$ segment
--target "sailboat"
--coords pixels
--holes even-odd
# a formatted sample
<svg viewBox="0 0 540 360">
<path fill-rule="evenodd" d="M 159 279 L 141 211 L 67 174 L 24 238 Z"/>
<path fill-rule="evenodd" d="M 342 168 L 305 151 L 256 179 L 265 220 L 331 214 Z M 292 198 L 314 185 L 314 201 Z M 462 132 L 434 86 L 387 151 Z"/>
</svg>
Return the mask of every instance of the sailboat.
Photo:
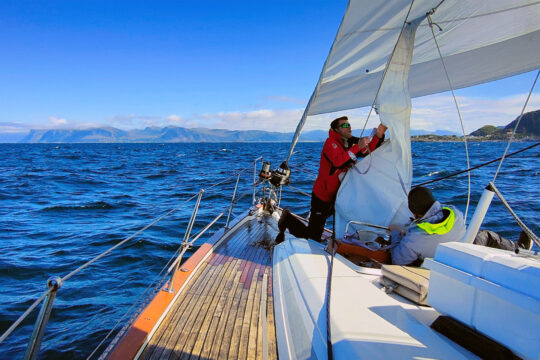
<svg viewBox="0 0 540 360">
<path fill-rule="evenodd" d="M 374 242 L 361 240 L 359 234 L 382 233 L 391 224 L 405 225 L 410 215 L 406 206 L 407 194 L 412 186 L 412 165 L 410 141 L 411 98 L 457 89 L 540 69 L 540 1 L 516 0 L 392 0 L 386 1 L 350 0 L 317 83 L 296 130 L 287 159 L 281 167 L 274 169 L 260 158 L 254 161 L 252 206 L 235 219 L 227 219 L 226 226 L 216 232 L 183 264 L 180 257 L 169 267 L 172 275 L 137 316 L 130 320 L 102 353 L 101 358 L 115 359 L 148 358 L 252 358 L 273 359 L 440 358 L 449 359 L 499 356 L 540 359 L 540 261 L 535 254 L 518 254 L 471 245 L 497 187 L 488 188 L 477 207 L 465 237 L 439 246 L 434 259 L 427 259 L 423 268 L 392 269 L 372 258 L 359 260 L 353 256 L 355 250 L 378 251 Z M 280 192 L 287 189 L 290 177 L 289 163 L 299 136 L 310 116 L 358 108 L 369 105 L 388 129 L 388 140 L 346 173 L 335 201 L 335 225 L 323 234 L 330 246 L 287 234 L 284 242 L 273 244 L 282 208 Z M 334 239 L 342 239 L 358 234 L 358 242 L 350 244 L 348 251 L 335 253 Z M 193 241 L 190 234 L 203 193 L 200 193 L 183 243 L 186 250 Z M 41 329 L 36 331 L 32 343 L 39 350 Z M 27 351 L 28 358 L 36 357 L 36 349 Z M 232 211 L 238 191 L 236 187 L 231 204 Z M 375 194 L 376 201 L 364 201 Z"/>
</svg>

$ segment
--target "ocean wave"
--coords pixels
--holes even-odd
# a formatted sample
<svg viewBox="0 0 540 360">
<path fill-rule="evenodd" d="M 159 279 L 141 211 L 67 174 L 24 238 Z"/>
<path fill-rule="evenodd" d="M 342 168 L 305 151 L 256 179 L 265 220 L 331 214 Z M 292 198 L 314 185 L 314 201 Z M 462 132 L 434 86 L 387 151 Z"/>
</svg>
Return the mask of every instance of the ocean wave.
<svg viewBox="0 0 540 360">
<path fill-rule="evenodd" d="M 93 210 L 105 210 L 114 209 L 118 207 L 108 203 L 104 201 L 98 201 L 79 205 L 60 205 L 50 206 L 42 209 L 42 211 L 48 212 L 61 211 Z"/>
</svg>

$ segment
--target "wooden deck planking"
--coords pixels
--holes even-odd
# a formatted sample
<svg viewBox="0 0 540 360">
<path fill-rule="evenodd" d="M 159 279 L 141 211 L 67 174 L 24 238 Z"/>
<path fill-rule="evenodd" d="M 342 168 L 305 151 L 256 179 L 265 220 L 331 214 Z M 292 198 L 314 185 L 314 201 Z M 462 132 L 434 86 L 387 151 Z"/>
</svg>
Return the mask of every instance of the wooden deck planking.
<svg viewBox="0 0 540 360">
<path fill-rule="evenodd" d="M 188 337 L 192 331 L 197 331 L 202 321 L 200 317 L 204 316 L 204 311 L 207 311 L 210 302 L 210 298 L 213 297 L 218 288 L 221 278 L 220 276 L 222 271 L 225 270 L 223 266 L 219 264 L 220 260 L 224 255 L 223 253 L 217 255 L 213 262 L 212 268 L 213 271 L 208 273 L 206 276 L 202 275 L 206 281 L 206 285 L 204 287 L 190 288 L 191 291 L 195 291 L 198 297 L 193 299 L 190 305 L 192 305 L 190 312 L 190 315 L 184 324 L 174 325 L 177 326 L 177 331 L 182 328 L 179 335 L 174 344 L 172 343 L 167 344 L 167 346 L 174 346 L 173 354 L 168 358 L 176 359 L 181 357 L 185 348 L 187 353 L 191 350 L 189 346 Z"/>
<path fill-rule="evenodd" d="M 159 348 L 154 344 L 159 342 L 160 340 L 165 339 L 165 341 L 171 337 L 173 333 L 173 327 L 161 326 L 152 339 L 152 340 L 146 348 L 142 355 L 143 358 L 157 359 L 160 358 L 163 348 Z M 165 319 L 163 323 L 176 323 L 183 314 L 183 311 L 179 311 L 177 312 L 169 312 Z M 199 283 L 203 273 L 204 273 L 208 263 L 203 263 L 191 281 L 195 284 Z M 178 300 L 184 302 L 188 302 L 191 300 L 192 294 L 185 292 L 180 295 Z"/>
<path fill-rule="evenodd" d="M 192 281 L 180 296 L 176 303 L 175 307 L 170 311 L 159 330 L 165 331 L 165 337 L 161 338 L 165 340 L 160 340 L 158 332 L 153 338 L 150 344 L 150 346 L 154 348 L 154 353 L 151 358 L 152 359 L 167 358 L 172 350 L 158 346 L 161 343 L 167 343 L 175 340 L 170 339 L 175 336 L 175 331 L 181 330 L 174 324 L 185 324 L 186 318 L 191 308 L 196 305 L 197 298 L 193 301 L 194 294 L 191 288 L 196 288 L 203 289 L 204 283 L 206 283 L 206 277 L 212 274 L 210 272 L 215 271 L 215 268 L 208 268 L 220 254 L 212 254 L 196 273 L 197 278 Z M 146 358 L 143 353 L 143 358 Z M 172 319 L 170 317 L 174 315 Z"/>
<path fill-rule="evenodd" d="M 266 324 L 268 332 L 268 359 L 277 359 L 277 350 L 275 344 L 275 330 L 271 292 L 271 263 L 269 251 L 253 244 L 265 236 L 269 236 L 267 225 L 251 219 L 251 223 L 238 230 L 215 249 L 214 253 L 202 265 L 178 299 L 143 353 L 141 358 L 160 359 L 181 359 L 262 358 L 262 326 L 260 322 L 261 298 L 262 290 L 267 292 L 267 302 L 263 305 L 266 312 Z M 262 289 L 264 273 L 267 273 L 268 289 Z"/>
</svg>

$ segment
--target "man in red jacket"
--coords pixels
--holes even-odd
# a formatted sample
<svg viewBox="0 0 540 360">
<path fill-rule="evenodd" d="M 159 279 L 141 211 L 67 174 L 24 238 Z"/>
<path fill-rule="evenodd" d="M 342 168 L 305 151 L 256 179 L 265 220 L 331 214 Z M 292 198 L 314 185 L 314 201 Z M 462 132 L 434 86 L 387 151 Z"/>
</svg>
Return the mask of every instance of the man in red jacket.
<svg viewBox="0 0 540 360">
<path fill-rule="evenodd" d="M 278 225 L 280 233 L 276 237 L 276 244 L 284 241 L 284 233 L 286 229 L 297 238 L 310 238 L 320 242 L 326 220 L 332 213 L 334 203 L 341 181 L 347 170 L 356 164 L 358 157 L 364 157 L 381 145 L 384 140 L 385 126 L 380 124 L 371 141 L 369 137 L 359 138 L 352 136 L 351 126 L 346 115 L 332 121 L 328 139 L 325 142 L 321 155 L 319 171 L 312 190 L 311 208 L 308 226 L 292 215 L 288 209 L 283 209 Z"/>
</svg>

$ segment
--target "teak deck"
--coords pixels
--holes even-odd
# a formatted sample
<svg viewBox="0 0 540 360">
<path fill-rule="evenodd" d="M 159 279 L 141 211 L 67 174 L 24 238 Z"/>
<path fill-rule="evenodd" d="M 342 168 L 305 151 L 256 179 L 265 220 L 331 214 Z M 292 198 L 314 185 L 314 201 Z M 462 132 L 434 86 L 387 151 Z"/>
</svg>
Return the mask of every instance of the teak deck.
<svg viewBox="0 0 540 360">
<path fill-rule="evenodd" d="M 263 219 L 251 218 L 226 238 L 202 264 L 186 286 L 144 350 L 140 358 L 150 359 L 277 359 L 272 286 L 272 269 L 271 252 L 256 243 L 275 236 L 276 231 Z"/>
</svg>

